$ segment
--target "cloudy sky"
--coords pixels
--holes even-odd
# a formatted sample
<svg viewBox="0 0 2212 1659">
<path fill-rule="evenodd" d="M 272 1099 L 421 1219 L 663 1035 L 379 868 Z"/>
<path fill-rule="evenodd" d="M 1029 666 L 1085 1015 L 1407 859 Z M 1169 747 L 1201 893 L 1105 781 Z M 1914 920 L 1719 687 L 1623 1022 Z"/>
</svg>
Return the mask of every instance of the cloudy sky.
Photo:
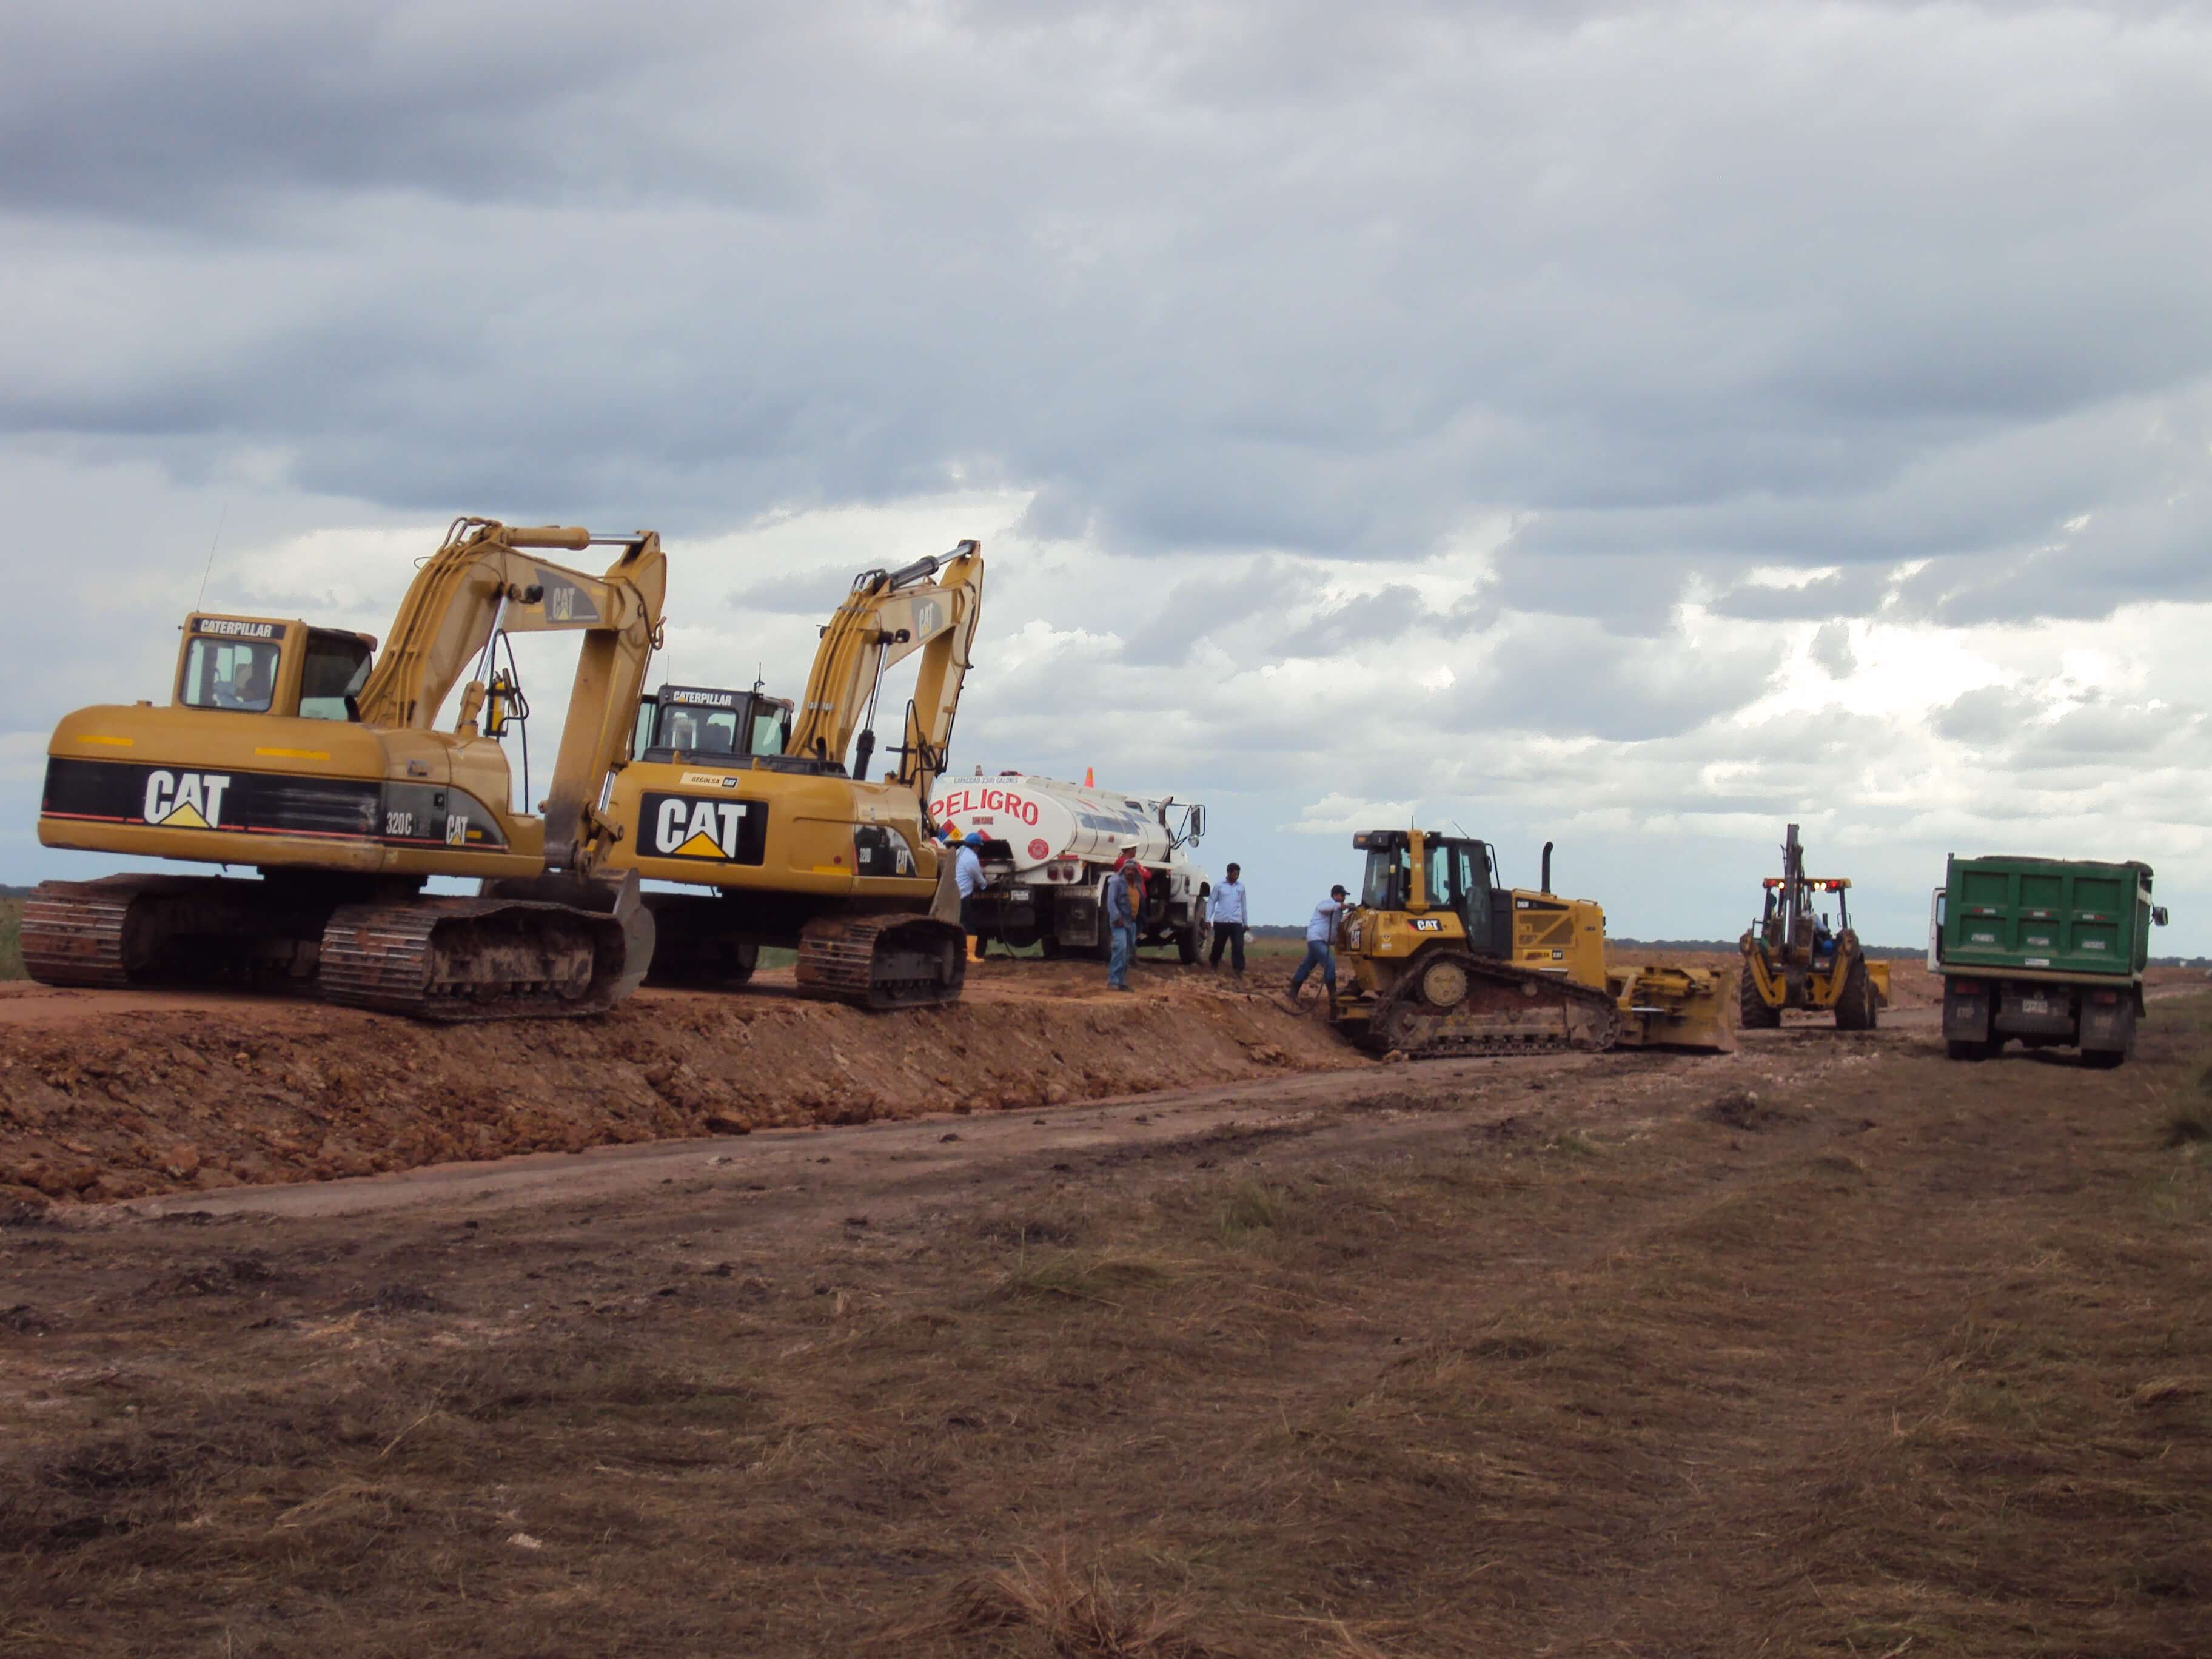
<svg viewBox="0 0 2212 1659">
<path fill-rule="evenodd" d="M 1853 876 L 1870 939 L 1915 942 L 1947 849 L 2148 859 L 2176 917 L 2160 949 L 2212 952 L 2207 775 L 2212 748 L 2212 8 L 2142 4 L 1238 4 L 386 5 L 17 0 L 0 17 L 0 480 L 20 617 L 0 748 L 0 881 L 95 874 L 112 861 L 39 849 L 31 830 L 47 733 L 72 706 L 164 695 L 178 619 L 196 599 L 378 630 L 453 514 L 661 530 L 672 557 L 671 667 L 685 680 L 798 686 L 819 623 L 854 571 L 982 538 L 990 576 L 954 762 L 1081 775 L 1208 802 L 1207 860 L 1246 864 L 1260 921 L 1292 921 L 1354 864 L 1351 830 L 1416 818 L 1492 838 L 1519 881 L 1554 839 L 1561 890 L 1602 900 L 1617 933 L 1730 936 L 1748 921 L 1786 820 L 1801 821 L 1819 870 Z"/>
</svg>

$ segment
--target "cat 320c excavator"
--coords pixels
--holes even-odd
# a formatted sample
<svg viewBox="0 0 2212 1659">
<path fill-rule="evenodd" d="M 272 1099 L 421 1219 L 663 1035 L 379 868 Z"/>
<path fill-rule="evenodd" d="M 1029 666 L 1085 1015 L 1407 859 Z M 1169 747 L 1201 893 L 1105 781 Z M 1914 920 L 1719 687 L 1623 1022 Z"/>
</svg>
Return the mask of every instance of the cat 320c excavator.
<svg viewBox="0 0 2212 1659">
<path fill-rule="evenodd" d="M 1352 841 L 1367 859 L 1360 901 L 1339 920 L 1338 939 L 1353 969 L 1328 1010 L 1333 1022 L 1363 1047 L 1415 1058 L 1603 1049 L 1616 1046 L 1654 1046 L 1731 1051 L 1737 1046 L 1727 1018 L 1726 975 L 1670 966 L 1609 969 L 1606 959 L 1603 911 L 1595 902 L 1559 898 L 1550 891 L 1551 843 L 1544 847 L 1540 891 L 1504 889 L 1498 878 L 1494 850 L 1482 841 L 1410 829 L 1361 832 Z"/>
<path fill-rule="evenodd" d="M 170 704 L 91 707 L 64 717 L 52 738 L 38 834 L 43 845 L 258 869 L 260 878 L 129 875 L 39 886 L 24 908 L 21 947 L 30 975 L 49 984 L 117 988 L 145 982 L 313 987 L 325 1000 L 444 1020 L 590 1013 L 621 1000 L 642 979 L 653 945 L 635 877 L 610 880 L 602 869 L 620 831 L 598 809 L 606 776 L 621 755 L 660 624 L 667 570 L 657 534 L 596 536 L 580 527 L 523 528 L 462 518 L 411 583 L 381 659 L 372 637 L 283 619 L 193 613 L 186 618 Z M 544 817 L 514 811 L 503 733 L 528 717 L 512 666 L 494 670 L 492 653 L 502 634 L 568 630 L 585 635 Z M 596 543 L 622 550 L 602 577 L 542 561 L 532 549 L 582 550 Z M 477 896 L 424 895 L 431 875 L 480 878 Z M 452 732 L 432 729 L 449 694 L 475 661 Z"/>
<path fill-rule="evenodd" d="M 750 978 L 763 945 L 797 948 L 796 981 L 801 995 L 878 1009 L 952 1002 L 960 995 L 966 960 L 950 859 L 933 842 L 926 804 L 945 762 L 979 617 L 983 563 L 977 542 L 963 541 L 947 556 L 860 573 L 823 633 L 794 723 L 790 703 L 749 691 L 670 685 L 643 702 L 630 763 L 617 771 L 607 811 L 628 830 L 610 862 L 647 878 L 711 890 L 645 895 L 657 922 L 653 982 L 728 987 Z M 886 669 L 918 652 L 921 656 L 892 771 L 872 783 L 877 705 Z"/>
</svg>

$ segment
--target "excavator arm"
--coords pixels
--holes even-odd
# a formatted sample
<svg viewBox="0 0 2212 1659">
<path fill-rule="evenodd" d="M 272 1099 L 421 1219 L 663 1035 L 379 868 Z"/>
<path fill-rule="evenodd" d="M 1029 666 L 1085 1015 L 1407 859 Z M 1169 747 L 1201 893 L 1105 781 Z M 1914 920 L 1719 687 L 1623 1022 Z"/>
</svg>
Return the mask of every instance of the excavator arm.
<svg viewBox="0 0 2212 1659">
<path fill-rule="evenodd" d="M 823 631 L 792 739 L 792 752 L 842 766 L 857 733 L 860 740 L 851 775 L 865 778 L 876 744 L 872 722 L 883 675 L 890 667 L 918 652 L 923 653 L 914 697 L 905 716 L 897 780 L 926 798 L 944 763 L 980 614 L 983 562 L 977 541 L 965 540 L 943 557 L 927 557 L 896 571 L 868 570 L 856 578 L 848 597 Z"/>
<path fill-rule="evenodd" d="M 425 562 L 401 605 L 388 645 L 359 696 L 359 717 L 366 724 L 428 730 L 454 686 L 497 632 L 586 631 L 544 814 L 548 861 L 573 870 L 591 868 L 618 831 L 597 815 L 601 785 L 623 748 L 659 631 L 666 577 L 665 558 L 655 532 L 602 537 L 575 526 L 513 527 L 484 520 L 457 520 L 444 545 Z M 602 576 L 595 577 L 530 556 L 533 548 L 580 550 L 593 544 L 617 544 L 623 550 Z M 471 679 L 463 692 L 458 729 L 473 731 L 487 693 L 482 679 Z"/>
</svg>

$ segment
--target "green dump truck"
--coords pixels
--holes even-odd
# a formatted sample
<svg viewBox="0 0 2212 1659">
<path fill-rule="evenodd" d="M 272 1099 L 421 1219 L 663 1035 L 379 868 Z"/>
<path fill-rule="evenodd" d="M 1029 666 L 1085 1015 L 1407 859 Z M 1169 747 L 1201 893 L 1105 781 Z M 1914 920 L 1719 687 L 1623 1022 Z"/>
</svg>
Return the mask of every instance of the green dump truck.
<svg viewBox="0 0 2212 1659">
<path fill-rule="evenodd" d="M 2153 870 L 2147 865 L 2009 857 L 1948 858 L 1945 884 L 1934 892 L 1928 966 L 1943 982 L 1942 1029 L 1949 1057 L 1960 1060 L 1991 1059 L 2014 1037 L 2028 1048 L 2075 1045 L 2087 1066 L 2116 1067 L 2128 1056 L 2142 1007 L 2149 927 L 2166 923 L 2166 912 L 2151 902 Z"/>
</svg>

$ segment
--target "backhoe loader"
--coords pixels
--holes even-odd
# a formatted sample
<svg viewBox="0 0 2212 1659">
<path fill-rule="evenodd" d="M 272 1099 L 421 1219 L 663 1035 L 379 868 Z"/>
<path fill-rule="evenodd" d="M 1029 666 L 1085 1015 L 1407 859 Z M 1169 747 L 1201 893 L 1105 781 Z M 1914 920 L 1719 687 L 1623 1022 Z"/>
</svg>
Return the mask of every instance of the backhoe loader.
<svg viewBox="0 0 2212 1659">
<path fill-rule="evenodd" d="M 113 988 L 153 982 L 309 988 L 332 1002 L 446 1020 L 584 1014 L 617 1003 L 641 981 L 652 952 L 651 923 L 633 877 L 610 878 L 602 867 L 621 831 L 597 810 L 605 779 L 621 756 L 662 616 L 666 561 L 653 532 L 603 537 L 571 526 L 525 528 L 464 517 L 415 576 L 380 659 L 373 637 L 286 619 L 194 612 L 186 617 L 169 705 L 97 706 L 64 717 L 51 740 L 38 835 L 42 845 L 257 869 L 260 877 L 129 875 L 41 884 L 25 904 L 21 942 L 27 971 L 47 984 Z M 517 675 L 491 659 L 507 634 L 574 630 L 585 635 L 543 817 L 514 811 L 504 733 L 527 719 Z M 621 549 L 602 577 L 543 561 L 532 549 L 583 550 L 596 544 Z M 478 878 L 475 896 L 424 894 L 430 876 Z M 453 729 L 434 730 L 449 693 L 467 675 Z"/>
<path fill-rule="evenodd" d="M 1849 918 L 1849 879 L 1808 878 L 1804 872 L 1804 853 L 1796 823 L 1790 823 L 1784 845 L 1784 875 L 1763 879 L 1763 917 L 1738 942 L 1745 961 L 1739 988 L 1741 1025 L 1746 1030 L 1778 1028 L 1784 1008 L 1832 1012 L 1838 1030 L 1875 1030 L 1879 1009 L 1889 1002 L 1888 964 L 1868 961 Z M 1815 894 L 1832 893 L 1838 903 L 1838 927 L 1831 930 L 1826 917 L 1815 910 Z"/>
<path fill-rule="evenodd" d="M 861 573 L 825 628 L 799 707 L 751 691 L 667 686 L 641 708 L 631 760 L 617 773 L 607 811 L 625 830 L 611 862 L 648 879 L 712 890 L 646 895 L 656 922 L 655 984 L 735 985 L 750 977 L 763 945 L 797 949 L 796 982 L 801 995 L 878 1009 L 952 1002 L 960 995 L 966 964 L 951 859 L 933 842 L 926 802 L 945 762 L 980 612 L 983 562 L 977 542 L 963 540 L 947 556 Z M 884 671 L 918 652 L 921 659 L 891 772 L 869 781 Z"/>
<path fill-rule="evenodd" d="M 1737 1046 L 1727 1020 L 1726 975 L 1680 966 L 1609 970 L 1606 959 L 1603 911 L 1592 901 L 1562 899 L 1550 892 L 1551 844 L 1545 846 L 1540 890 L 1506 890 L 1498 878 L 1494 848 L 1480 840 L 1409 829 L 1358 832 L 1352 845 L 1367 854 L 1361 896 L 1340 915 L 1336 933 L 1352 970 L 1331 1001 L 1330 1019 L 1353 1041 L 1376 1053 L 1400 1052 L 1412 1058 L 1510 1054 L 1648 1045 L 1730 1052 Z"/>
</svg>

